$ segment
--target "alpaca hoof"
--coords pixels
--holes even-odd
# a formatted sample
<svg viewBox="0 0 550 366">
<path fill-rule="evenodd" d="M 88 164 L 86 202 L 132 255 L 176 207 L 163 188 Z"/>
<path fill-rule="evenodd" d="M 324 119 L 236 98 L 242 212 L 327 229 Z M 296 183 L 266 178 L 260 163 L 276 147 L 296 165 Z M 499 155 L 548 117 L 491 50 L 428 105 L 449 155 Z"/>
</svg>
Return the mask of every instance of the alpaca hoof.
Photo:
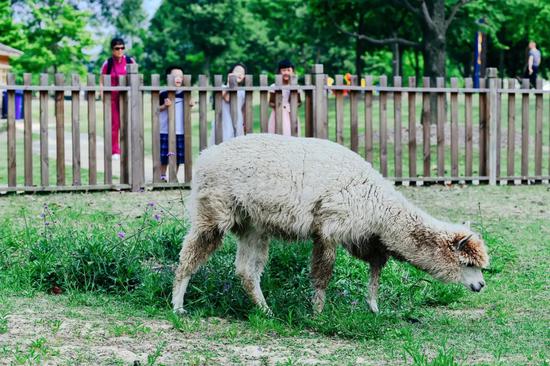
<svg viewBox="0 0 550 366">
<path fill-rule="evenodd" d="M 319 315 L 323 312 L 324 304 L 314 304 L 313 307 L 313 311 L 314 315 Z"/>
<path fill-rule="evenodd" d="M 317 291 L 314 295 L 312 299 L 313 314 L 317 315 L 321 314 L 324 308 L 325 302 L 325 295 L 324 291 Z"/>
<path fill-rule="evenodd" d="M 268 307 L 260 307 L 261 311 L 268 317 L 272 317 L 274 316 L 272 310 Z"/>
<path fill-rule="evenodd" d="M 177 315 L 182 316 L 187 314 L 187 312 L 183 307 L 173 308 L 173 313 Z"/>
<path fill-rule="evenodd" d="M 370 308 L 372 312 L 376 314 L 377 313 L 379 312 L 378 306 L 376 301 L 373 300 L 368 302 Z"/>
</svg>

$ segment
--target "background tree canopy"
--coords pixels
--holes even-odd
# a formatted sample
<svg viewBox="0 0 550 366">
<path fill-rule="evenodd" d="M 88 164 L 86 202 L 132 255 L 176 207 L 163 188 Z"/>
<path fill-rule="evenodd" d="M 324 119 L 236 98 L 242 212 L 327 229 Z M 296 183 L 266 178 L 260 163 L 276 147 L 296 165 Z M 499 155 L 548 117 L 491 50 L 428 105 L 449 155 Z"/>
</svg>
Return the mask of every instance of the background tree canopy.
<svg viewBox="0 0 550 366">
<path fill-rule="evenodd" d="M 328 73 L 383 74 L 409 76 L 471 76 L 475 33 L 481 31 L 487 34 L 487 65 L 499 68 L 502 76 L 512 77 L 521 75 L 525 66 L 525 51 L 529 40 L 535 40 L 543 55 L 542 76 L 549 77 L 550 61 L 545 55 L 550 48 L 550 2 L 543 0 L 341 0 L 337 2 L 329 0 L 183 0 L 163 1 L 152 15 L 141 0 L 90 0 L 86 2 L 72 0 L 5 0 L 0 2 L 0 42 L 23 51 L 24 55 L 12 62 L 17 73 L 64 72 L 98 72 L 99 66 L 110 54 L 108 44 L 113 35 L 122 36 L 127 42 L 128 54 L 136 58 L 144 74 L 163 73 L 167 65 L 180 64 L 188 74 L 225 74 L 232 63 L 239 61 L 247 65 L 249 74 L 274 73 L 278 59 L 289 58 L 295 63 L 299 73 L 307 72 L 311 64 L 322 63 Z"/>
</svg>

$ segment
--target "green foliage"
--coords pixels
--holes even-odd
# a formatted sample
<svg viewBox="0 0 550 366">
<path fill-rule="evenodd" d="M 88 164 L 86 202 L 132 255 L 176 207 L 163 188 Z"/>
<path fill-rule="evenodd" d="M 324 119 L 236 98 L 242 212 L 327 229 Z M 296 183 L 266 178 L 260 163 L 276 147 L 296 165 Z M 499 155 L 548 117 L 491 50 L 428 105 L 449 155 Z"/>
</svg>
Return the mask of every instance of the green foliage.
<svg viewBox="0 0 550 366">
<path fill-rule="evenodd" d="M 145 75 L 160 73 L 170 64 L 181 64 L 186 73 L 196 75 L 201 73 L 225 75 L 230 64 L 240 61 L 246 64 L 250 74 L 274 73 L 277 62 L 283 58 L 292 58 L 299 74 L 307 73 L 313 63 L 323 63 L 327 73 L 331 75 L 349 72 L 363 74 L 391 74 L 395 55 L 390 42 L 373 42 L 354 37 L 353 34 L 362 34 L 377 40 L 396 38 L 418 43 L 416 47 L 401 44 L 399 60 L 402 75 L 419 77 L 426 73 L 423 55 L 430 40 L 421 16 L 406 8 L 403 1 L 364 0 L 347 0 L 343 1 L 313 0 L 302 2 L 291 0 L 272 1 L 258 0 L 187 0 L 163 1 L 148 25 L 142 0 L 91 0 L 85 3 L 72 0 L 18 0 L 14 23 L 12 1 L 3 1 L 0 5 L 0 42 L 23 51 L 24 55 L 12 61 L 16 72 L 84 73 L 87 68 L 95 73 L 110 54 L 109 41 L 115 35 L 122 36 L 128 44 L 128 54 L 136 59 Z M 480 0 L 469 2 L 459 10 L 446 33 L 446 72 L 448 76 L 469 76 L 472 72 L 474 35 L 479 29 L 488 35 L 487 66 L 500 68 L 503 76 L 520 76 L 525 65 L 525 49 L 530 39 L 536 40 L 543 53 L 542 76 L 548 76 L 550 61 L 545 55 L 550 47 L 550 2 L 538 0 Z M 98 44 L 102 46 L 99 54 L 92 61 L 85 51 Z M 456 1 L 444 0 L 445 16 L 450 16 Z M 428 6 L 430 13 L 437 2 L 429 1 Z M 91 31 L 101 36 L 92 41 Z"/>
<path fill-rule="evenodd" d="M 122 36 L 131 53 L 131 57 L 135 57 L 136 61 L 141 59 L 145 48 L 143 41 L 145 39 L 146 29 L 146 15 L 143 9 L 143 0 L 124 0 L 121 5 L 119 14 L 116 18 L 114 22 L 118 35 Z M 110 52 L 110 47 L 106 49 Z"/>
<path fill-rule="evenodd" d="M 79 10 L 65 0 L 61 1 L 45 0 L 25 0 L 24 5 L 25 13 L 23 31 L 25 43 L 19 48 L 25 53 L 13 61 L 15 71 L 21 73 L 26 72 L 39 73 L 46 72 L 55 73 L 59 72 L 67 74 L 76 73 L 82 74 L 86 72 L 86 64 L 88 57 L 83 50 L 93 44 L 90 33 L 85 29 L 91 14 Z"/>
<path fill-rule="evenodd" d="M 229 58 L 229 43 L 234 41 L 238 33 L 237 22 L 242 11 L 241 1 L 230 2 L 208 1 L 195 1 L 180 0 L 171 2 L 163 2 L 151 22 L 151 33 L 146 43 L 150 47 L 146 63 L 147 70 L 151 72 L 163 73 L 165 67 L 170 64 L 181 64 L 188 73 L 197 74 L 208 70 L 225 74 L 225 66 L 217 63 L 222 61 L 220 56 L 226 54 Z"/>
<path fill-rule="evenodd" d="M 21 50 L 25 43 L 23 28 L 20 24 L 15 23 L 13 20 L 13 11 L 11 7 L 11 1 L 2 0 L 4 1 L 0 1 L 0 42 L 9 46 L 13 48 Z"/>
</svg>

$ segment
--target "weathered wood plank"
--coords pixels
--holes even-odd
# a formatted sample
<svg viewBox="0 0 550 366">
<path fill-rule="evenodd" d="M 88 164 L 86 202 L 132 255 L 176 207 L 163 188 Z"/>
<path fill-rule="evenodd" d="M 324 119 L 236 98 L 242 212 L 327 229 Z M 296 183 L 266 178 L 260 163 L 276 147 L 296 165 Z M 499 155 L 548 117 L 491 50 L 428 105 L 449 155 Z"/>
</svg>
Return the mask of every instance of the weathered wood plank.
<svg viewBox="0 0 550 366">
<path fill-rule="evenodd" d="M 49 186 L 49 167 L 48 126 L 48 91 L 41 91 L 40 94 L 40 148 L 41 170 L 41 185 L 45 187 L 45 186 Z M 41 86 L 48 86 L 48 74 L 40 74 L 40 82 Z"/>
<path fill-rule="evenodd" d="M 104 121 L 103 125 L 104 133 L 104 184 L 112 184 L 112 108 L 112 99 L 111 92 L 107 90 L 103 92 L 103 107 Z M 103 85 L 107 87 L 111 85 L 111 75 L 102 75 L 103 81 Z M 139 113 L 138 111 L 135 112 Z"/>
<path fill-rule="evenodd" d="M 73 177 L 72 182 L 72 186 L 79 186 L 82 184 L 81 179 L 81 156 L 80 133 L 80 93 L 74 90 L 71 94 L 71 121 L 72 143 L 72 173 Z M 76 74 L 72 74 L 72 87 L 80 87 L 80 76 Z"/>
<path fill-rule="evenodd" d="M 202 90 L 199 94 L 199 151 L 206 149 L 208 145 L 207 134 L 207 92 L 202 92 Z M 199 75 L 199 86 L 204 87 L 208 86 L 208 75 Z"/>
<path fill-rule="evenodd" d="M 161 176 L 160 148 L 160 95 L 159 91 L 151 91 L 151 100 L 152 136 L 152 145 L 153 173 L 153 183 L 161 183 L 160 174 Z M 152 86 L 160 86 L 160 74 L 153 74 L 151 77 L 151 82 Z"/>
<path fill-rule="evenodd" d="M 184 94 L 184 138 L 184 183 L 190 183 L 192 179 L 192 131 L 191 108 L 191 91 L 185 91 Z M 183 82 L 183 86 L 191 86 L 191 75 L 184 75 Z"/>
<path fill-rule="evenodd" d="M 335 106 L 336 128 L 336 142 L 340 144 L 344 144 L 344 137 L 343 133 L 344 123 L 344 99 L 342 91 L 334 91 L 335 99 Z M 335 75 L 335 85 L 340 86 L 338 85 L 343 85 L 343 75 Z"/>
<path fill-rule="evenodd" d="M 387 177 L 388 173 L 387 166 L 387 92 L 381 91 L 379 95 L 380 129 L 379 131 L 380 135 L 380 171 L 383 176 Z M 381 87 L 387 86 L 387 78 L 385 75 L 381 75 L 379 82 Z"/>
<path fill-rule="evenodd" d="M 458 176 L 458 139 L 459 141 L 458 134 L 458 93 L 452 92 L 450 97 L 451 103 L 451 176 Z M 451 88 L 458 88 L 458 82 L 457 78 L 451 78 Z"/>
<path fill-rule="evenodd" d="M 219 91 L 215 93 L 215 127 L 213 132 L 215 137 L 214 140 L 216 145 L 223 141 L 223 123 L 222 119 L 223 113 L 222 105 L 223 101 L 222 93 L 223 92 Z M 222 75 L 214 75 L 215 87 L 222 87 Z"/>
<path fill-rule="evenodd" d="M 538 92 L 535 96 L 535 153 L 535 176 L 539 176 L 542 175 L 542 144 L 543 132 L 542 134 L 543 126 L 543 95 Z M 536 86 L 536 90 L 542 90 L 542 79 L 537 79 Z"/>
<path fill-rule="evenodd" d="M 129 153 L 130 149 L 129 138 L 129 124 L 128 101 L 128 91 L 123 91 L 119 93 L 120 134 L 119 136 L 121 152 L 120 157 L 120 183 L 125 184 L 129 184 Z M 119 86 L 125 86 L 128 84 L 127 76 L 119 76 Z"/>
<path fill-rule="evenodd" d="M 516 110 L 515 106 L 516 102 L 516 98 L 515 93 L 508 93 L 508 116 L 507 151 L 507 176 L 513 176 L 515 173 L 515 141 L 516 135 L 515 128 Z M 516 79 L 508 79 L 508 88 L 512 89 L 515 87 Z"/>
<path fill-rule="evenodd" d="M 290 91 L 290 118 L 291 136 L 298 136 L 299 134 L 298 108 L 298 101 L 299 91 Z M 291 78 L 290 83 L 292 86 L 298 85 L 297 77 L 294 74 Z"/>
<path fill-rule="evenodd" d="M 358 91 L 352 90 L 349 92 L 350 108 L 350 146 L 352 151 L 358 152 L 359 139 L 358 122 L 358 100 L 359 96 Z M 358 79 L 357 75 L 352 75 L 350 80 L 352 86 L 358 86 Z"/>
<path fill-rule="evenodd" d="M 178 163 L 177 165 L 176 138 L 176 123 L 179 123 L 181 121 L 175 121 L 175 99 L 176 91 L 168 91 L 167 95 L 170 100 L 172 104 L 167 110 L 168 114 L 168 174 L 170 183 L 175 183 L 178 181 L 177 177 Z M 175 85 L 175 79 L 173 75 L 167 75 L 167 84 L 170 88 Z"/>
<path fill-rule="evenodd" d="M 408 92 L 408 115 L 409 141 L 408 145 L 409 151 L 409 176 L 411 179 L 416 178 L 417 174 L 416 163 L 417 155 L 416 148 L 417 150 L 416 129 L 416 92 Z M 416 87 L 416 77 L 409 77 L 409 87 Z"/>
<path fill-rule="evenodd" d="M 497 125 L 498 121 L 498 110 L 499 106 L 498 99 L 498 93 L 497 91 L 499 79 L 497 77 L 497 72 L 496 68 L 488 68 L 487 71 L 489 87 L 487 117 L 488 125 L 488 162 L 489 184 L 492 185 L 496 185 L 498 176 L 497 171 L 497 144 L 498 130 Z"/>
<path fill-rule="evenodd" d="M 15 106 L 15 90 L 8 90 L 7 127 L 7 140 L 8 186 L 14 188 L 17 184 L 16 157 L 16 132 L 15 119 L 16 115 Z M 10 73 L 7 76 L 7 81 L 9 85 L 15 85 L 15 78 L 14 74 Z"/>
<path fill-rule="evenodd" d="M 132 191 L 136 192 L 142 190 L 145 184 L 144 159 L 144 126 L 143 113 L 144 109 L 143 94 L 141 90 L 143 83 L 143 76 L 138 73 L 138 64 L 128 64 L 127 71 L 130 87 L 130 107 L 131 122 L 129 127 L 132 132 L 130 145 L 131 151 L 131 181 Z"/>
<path fill-rule="evenodd" d="M 488 155 L 488 146 L 487 141 L 488 137 L 487 116 L 487 102 L 488 104 L 487 92 L 480 92 L 479 95 L 479 174 L 484 176 L 488 175 L 487 167 Z M 480 88 L 486 88 L 486 79 L 480 79 Z"/>
<path fill-rule="evenodd" d="M 402 102 L 402 96 L 401 92 L 395 91 L 393 96 L 394 100 L 394 159 L 395 177 L 400 179 L 403 175 L 402 170 Z M 395 76 L 393 82 L 395 87 L 402 87 L 402 80 L 400 76 Z"/>
<path fill-rule="evenodd" d="M 496 96 L 497 100 L 496 123 L 497 123 L 496 130 L 497 135 L 496 140 L 496 176 L 499 177 L 501 176 L 501 158 L 502 126 L 502 93 L 497 92 Z M 497 88 L 502 90 L 503 86 L 503 79 L 497 77 Z"/>
<path fill-rule="evenodd" d="M 283 96 L 281 90 L 277 90 L 275 93 L 275 134 L 283 134 Z M 278 74 L 275 78 L 276 81 L 275 84 L 278 87 L 283 86 L 282 75 Z"/>
<path fill-rule="evenodd" d="M 443 92 L 437 94 L 437 168 L 438 176 L 445 176 L 445 135 L 446 113 L 446 108 L 445 104 L 446 94 Z M 437 87 L 442 89 L 445 85 L 445 81 L 443 77 L 436 78 Z"/>
<path fill-rule="evenodd" d="M 365 103 L 365 154 L 366 160 L 372 164 L 373 162 L 373 95 L 372 91 L 365 91 L 364 99 Z M 367 87 L 371 87 L 373 83 L 373 78 L 370 74 L 365 77 L 365 84 Z"/>
<path fill-rule="evenodd" d="M 97 184 L 97 157 L 96 134 L 96 103 L 95 99 L 96 91 L 87 91 L 87 105 L 88 127 L 88 167 L 89 171 L 88 180 L 88 184 L 92 186 Z M 88 74 L 87 81 L 87 85 L 94 88 L 96 84 L 94 74 Z"/>
<path fill-rule="evenodd" d="M 66 181 L 65 176 L 65 148 L 64 143 L 65 139 L 64 130 L 64 91 L 57 91 L 55 94 L 55 108 L 56 130 L 56 168 L 57 186 L 64 186 Z M 55 75 L 55 82 L 56 86 L 64 86 L 64 75 L 59 73 Z"/>
<path fill-rule="evenodd" d="M 238 124 L 240 123 L 238 116 L 239 109 L 238 96 L 238 91 L 234 90 L 229 91 L 230 107 L 230 111 L 233 127 L 233 136 L 237 136 L 237 132 L 239 128 Z M 234 89 L 238 87 L 237 79 L 235 75 L 230 75 L 228 78 L 228 85 L 230 89 Z"/>
<path fill-rule="evenodd" d="M 244 130 L 245 134 L 252 133 L 253 131 L 253 91 L 245 91 L 245 97 L 244 126 Z M 253 75 L 245 75 L 245 86 L 249 87 L 253 87 Z"/>
<path fill-rule="evenodd" d="M 326 82 L 326 76 L 323 70 L 323 65 L 319 64 L 315 64 L 312 69 L 315 89 L 314 92 L 314 106 L 315 108 L 313 114 L 314 121 L 313 128 L 313 136 L 319 138 L 328 139 L 328 127 L 327 104 L 327 94 L 325 90 Z"/>
<path fill-rule="evenodd" d="M 32 131 L 32 91 L 25 91 L 24 94 L 24 164 L 25 186 L 33 186 L 33 174 Z M 32 75 L 29 73 L 24 73 L 24 85 L 31 85 L 32 81 Z"/>
<path fill-rule="evenodd" d="M 472 92 L 465 92 L 465 177 L 472 177 L 473 163 L 473 115 Z M 470 88 L 473 86 L 473 82 L 471 78 L 465 78 L 465 84 L 466 88 Z"/>
<path fill-rule="evenodd" d="M 521 164 L 521 176 L 528 176 L 529 160 L 529 94 L 522 94 L 522 141 Z M 522 86 L 523 89 L 529 89 L 530 85 L 529 83 L 529 79 L 523 79 Z"/>
<path fill-rule="evenodd" d="M 430 177 L 431 173 L 431 145 L 430 141 L 431 127 L 430 125 L 431 121 L 430 92 L 422 92 L 422 114 L 423 136 L 423 177 Z M 430 87 L 430 77 L 423 77 L 423 84 L 426 89 Z"/>
<path fill-rule="evenodd" d="M 264 90 L 260 92 L 260 129 L 261 133 L 267 133 L 268 131 L 269 108 L 268 97 L 269 92 Z M 260 87 L 264 87 L 268 86 L 268 80 L 267 75 L 262 74 L 260 77 Z"/>
<path fill-rule="evenodd" d="M 313 90 L 305 90 L 305 112 L 305 137 L 313 137 L 313 133 L 314 129 L 313 126 L 314 122 L 313 113 Z M 311 82 L 312 77 L 308 73 L 304 77 L 304 82 L 305 86 L 311 86 L 312 80 Z"/>
</svg>

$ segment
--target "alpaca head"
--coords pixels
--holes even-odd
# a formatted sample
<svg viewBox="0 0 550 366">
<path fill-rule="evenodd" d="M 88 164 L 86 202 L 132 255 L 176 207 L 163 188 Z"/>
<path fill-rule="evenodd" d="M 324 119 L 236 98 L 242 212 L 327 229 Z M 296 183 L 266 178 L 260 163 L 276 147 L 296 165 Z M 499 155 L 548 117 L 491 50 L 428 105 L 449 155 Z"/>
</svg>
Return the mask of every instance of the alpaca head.
<svg viewBox="0 0 550 366">
<path fill-rule="evenodd" d="M 465 230 L 455 234 L 450 248 L 454 253 L 459 265 L 460 271 L 460 277 L 459 282 L 472 291 L 479 292 L 485 285 L 481 269 L 488 267 L 489 260 L 486 247 L 483 240 L 480 237 L 469 230 Z"/>
<path fill-rule="evenodd" d="M 488 266 L 489 260 L 484 242 L 481 238 L 466 226 L 440 222 L 436 227 L 417 226 L 413 233 L 416 252 L 409 257 L 409 262 L 444 282 L 461 283 L 470 290 L 478 292 L 483 288 L 485 284 L 482 273 L 482 269 Z"/>
</svg>

